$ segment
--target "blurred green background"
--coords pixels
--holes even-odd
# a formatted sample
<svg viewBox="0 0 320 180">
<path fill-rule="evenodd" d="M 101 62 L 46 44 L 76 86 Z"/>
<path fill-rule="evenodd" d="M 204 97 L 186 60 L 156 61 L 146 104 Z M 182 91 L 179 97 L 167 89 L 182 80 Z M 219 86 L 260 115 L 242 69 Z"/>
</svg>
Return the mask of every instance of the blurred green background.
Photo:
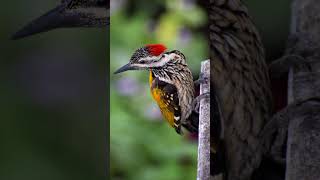
<svg viewBox="0 0 320 180">
<path fill-rule="evenodd" d="M 16 41 L 10 40 L 10 36 L 28 22 L 52 9 L 60 2 L 56 0 L 41 0 L 19 1 L 1 1 L 0 56 L 1 63 L 0 68 L 0 117 L 1 123 L 0 137 L 1 141 L 0 156 L 0 180 L 102 180 L 106 179 L 108 147 L 107 108 L 108 83 L 107 83 L 109 55 L 109 29 L 59 29 Z"/>
<path fill-rule="evenodd" d="M 203 1 L 187 0 L 157 0 L 153 1 L 137 0 L 111 0 L 111 24 L 110 31 L 111 35 L 110 44 L 111 67 L 110 76 L 110 138 L 111 142 L 110 146 L 111 152 L 110 156 L 111 180 L 148 180 L 152 179 L 161 180 L 191 180 L 196 179 L 196 172 L 197 144 L 194 139 L 177 135 L 173 129 L 163 120 L 155 103 L 151 97 L 148 82 L 148 71 L 131 71 L 116 75 L 112 74 L 115 70 L 128 62 L 133 52 L 144 45 L 152 43 L 163 43 L 171 50 L 176 49 L 181 50 L 186 56 L 188 64 L 192 70 L 195 79 L 199 75 L 200 62 L 208 58 L 208 45 L 206 34 L 207 17 L 203 7 Z M 281 56 L 287 38 L 289 23 L 289 0 L 283 0 L 259 1 L 250 0 L 246 1 L 253 17 L 262 35 L 269 61 Z"/>
<path fill-rule="evenodd" d="M 110 124 L 111 152 L 110 156 L 111 164 L 111 179 L 146 180 L 154 179 L 159 180 L 181 180 L 196 179 L 196 173 L 197 143 L 179 135 L 162 118 L 157 106 L 151 97 L 148 82 L 148 77 L 149 73 L 147 71 L 137 72 L 128 72 L 118 75 L 111 74 L 117 69 L 128 62 L 133 52 L 145 44 L 162 43 L 172 50 L 177 49 L 181 50 L 187 57 L 187 62 L 194 73 L 198 74 L 200 67 L 200 61 L 207 58 L 207 46 L 204 35 L 200 32 L 194 31 L 206 23 L 206 14 L 201 8 L 193 3 L 186 3 L 181 1 L 174 0 L 170 1 L 154 1 L 151 3 L 139 1 L 111 1 L 112 11 L 110 33 L 111 33 L 110 46 L 111 57 L 110 92 L 110 104 L 111 109 Z M 188 9 L 188 14 L 183 12 Z"/>
</svg>

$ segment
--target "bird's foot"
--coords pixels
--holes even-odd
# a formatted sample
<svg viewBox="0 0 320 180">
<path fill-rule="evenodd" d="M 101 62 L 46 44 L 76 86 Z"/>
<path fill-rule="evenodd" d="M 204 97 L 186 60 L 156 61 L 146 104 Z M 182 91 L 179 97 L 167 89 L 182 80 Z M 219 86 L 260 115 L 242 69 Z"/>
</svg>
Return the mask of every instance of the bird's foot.
<svg viewBox="0 0 320 180">
<path fill-rule="evenodd" d="M 286 55 L 278 59 L 273 61 L 269 66 L 269 68 L 270 74 L 272 78 L 278 78 L 288 73 L 291 67 L 297 67 L 311 70 L 310 64 L 305 58 L 299 55 L 289 54 L 290 55 Z"/>
<path fill-rule="evenodd" d="M 207 77 L 204 73 L 200 73 L 199 75 L 199 79 L 195 80 L 194 83 L 195 86 L 199 86 L 201 84 L 207 83 L 209 81 L 209 77 Z"/>
<path fill-rule="evenodd" d="M 199 109 L 201 100 L 204 99 L 210 99 L 210 92 L 208 92 L 203 94 L 202 94 L 198 96 L 194 99 L 192 103 L 192 107 L 195 112 L 199 113 Z"/>
</svg>

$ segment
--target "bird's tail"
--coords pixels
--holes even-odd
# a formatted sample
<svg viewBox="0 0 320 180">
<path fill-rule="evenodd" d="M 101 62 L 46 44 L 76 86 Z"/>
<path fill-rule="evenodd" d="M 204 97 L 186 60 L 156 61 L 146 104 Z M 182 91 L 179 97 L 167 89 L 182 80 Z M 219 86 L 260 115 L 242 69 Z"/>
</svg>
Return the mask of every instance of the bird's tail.
<svg viewBox="0 0 320 180">
<path fill-rule="evenodd" d="M 189 117 L 188 118 L 185 124 L 183 124 L 183 127 L 187 129 L 190 133 L 198 133 L 199 121 L 199 114 L 193 111 Z"/>
</svg>

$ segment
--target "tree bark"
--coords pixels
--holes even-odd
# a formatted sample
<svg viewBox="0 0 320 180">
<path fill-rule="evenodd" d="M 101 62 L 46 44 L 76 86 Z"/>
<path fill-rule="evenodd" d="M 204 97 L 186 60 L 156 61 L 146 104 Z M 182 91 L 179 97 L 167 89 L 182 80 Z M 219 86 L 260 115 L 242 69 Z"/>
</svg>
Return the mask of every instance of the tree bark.
<svg viewBox="0 0 320 180">
<path fill-rule="evenodd" d="M 198 161 L 197 180 L 209 180 L 210 178 L 210 99 L 208 98 L 204 98 L 200 101 L 199 120 L 199 131 L 198 152 Z M 210 60 L 206 60 L 201 63 L 201 73 L 203 73 L 205 77 L 210 77 Z M 210 93 L 210 80 L 200 84 L 200 95 L 202 95 L 206 93 Z"/>
<path fill-rule="evenodd" d="M 320 103 L 308 101 L 307 103 L 304 103 L 302 107 L 298 108 L 294 115 L 290 119 L 288 130 L 287 159 L 286 180 L 318 180 L 320 176 L 320 111 Z"/>
<path fill-rule="evenodd" d="M 288 104 L 305 100 L 314 97 L 320 97 L 320 48 L 319 44 L 320 40 L 320 2 L 317 0 L 293 0 L 292 5 L 292 14 L 291 31 L 286 52 L 287 55 L 292 55 L 300 57 L 300 61 L 289 67 L 288 88 Z M 288 126 L 288 134 L 286 160 L 286 180 L 318 180 L 320 177 L 320 102 L 309 100 L 297 108 L 296 111 L 290 115 Z"/>
</svg>

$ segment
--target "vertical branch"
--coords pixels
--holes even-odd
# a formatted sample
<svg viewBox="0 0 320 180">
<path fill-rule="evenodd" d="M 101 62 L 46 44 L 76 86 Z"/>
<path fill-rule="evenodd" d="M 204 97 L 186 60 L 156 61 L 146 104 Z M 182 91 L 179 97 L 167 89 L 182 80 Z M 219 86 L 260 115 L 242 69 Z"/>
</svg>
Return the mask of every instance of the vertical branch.
<svg viewBox="0 0 320 180">
<path fill-rule="evenodd" d="M 210 178 L 210 99 L 208 98 L 204 98 L 200 101 L 199 120 L 199 132 L 198 157 L 198 161 L 197 180 L 209 180 Z M 203 73 L 204 77 L 210 77 L 210 60 L 206 60 L 201 63 L 201 73 Z M 200 88 L 200 95 L 202 95 L 206 93 L 210 93 L 210 80 L 206 81 L 208 82 L 201 83 Z"/>
<path fill-rule="evenodd" d="M 292 66 L 289 70 L 288 75 L 288 86 L 287 93 L 288 91 L 287 96 L 287 104 L 292 104 L 294 102 L 293 89 L 293 70 Z"/>
<path fill-rule="evenodd" d="M 320 176 L 320 112 L 320 103 L 315 101 L 309 101 L 305 103 L 300 107 L 296 109 L 297 111 L 293 113 L 289 123 L 288 132 L 288 136 L 287 161 L 286 180 L 318 180 Z"/>
<path fill-rule="evenodd" d="M 301 62 L 291 67 L 289 72 L 288 93 L 288 103 L 298 102 L 313 97 L 320 97 L 320 58 L 319 53 L 320 47 L 319 43 L 320 37 L 320 25 L 319 21 L 320 17 L 319 13 L 320 9 L 320 4 L 318 0 L 293 0 L 292 5 L 291 33 L 287 50 L 287 54 L 299 55 Z M 286 180 L 314 180 L 319 179 L 320 175 L 320 107 L 319 102 L 313 102 L 312 100 L 308 100 L 304 105 L 298 108 L 289 120 L 286 161 L 287 166 L 286 171 Z"/>
</svg>

